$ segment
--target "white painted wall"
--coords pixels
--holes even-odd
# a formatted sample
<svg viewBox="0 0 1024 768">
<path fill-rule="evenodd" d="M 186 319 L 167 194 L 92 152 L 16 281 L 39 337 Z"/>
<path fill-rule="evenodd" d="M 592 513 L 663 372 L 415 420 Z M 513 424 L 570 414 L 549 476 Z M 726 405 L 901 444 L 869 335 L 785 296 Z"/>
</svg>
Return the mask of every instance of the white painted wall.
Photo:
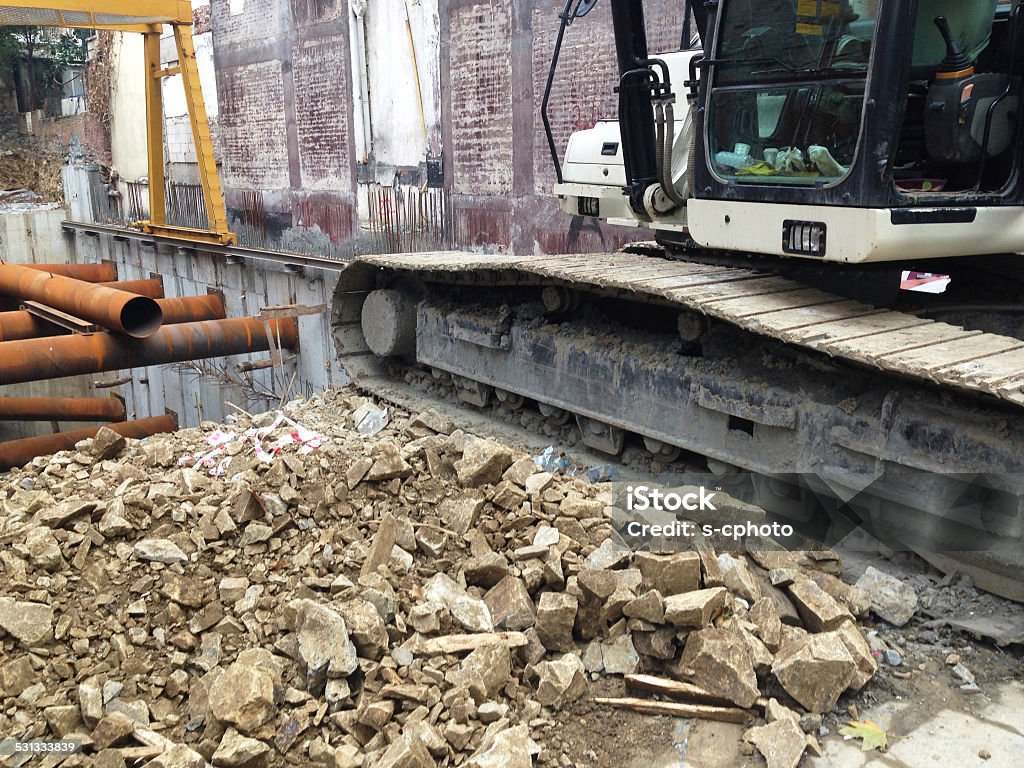
<svg viewBox="0 0 1024 768">
<path fill-rule="evenodd" d="M 124 181 L 135 181 L 148 175 L 147 148 L 147 134 L 145 114 L 145 75 L 143 41 L 142 35 L 131 33 L 117 33 L 114 40 L 111 140 L 112 164 Z"/>
<path fill-rule="evenodd" d="M 215 72 L 213 54 L 213 37 L 211 31 L 193 37 L 204 102 L 208 116 L 212 120 L 218 117 L 218 108 Z M 163 81 L 163 94 L 165 119 L 188 115 L 181 75 L 175 75 Z M 170 58 L 164 56 L 166 65 L 178 62 L 176 51 Z M 169 43 L 165 43 L 171 50 L 175 50 L 173 40 Z M 167 38 L 173 38 L 169 30 L 163 35 Z"/>
<path fill-rule="evenodd" d="M 378 162 L 395 165 L 414 166 L 423 161 L 428 149 L 435 154 L 441 151 L 440 102 L 440 25 L 437 0 L 368 0 L 366 15 L 366 41 L 370 87 L 371 117 L 374 153 Z M 406 28 L 406 11 L 409 15 L 419 72 L 428 139 L 424 138 L 409 40 Z M 353 84 L 358 88 L 358 73 L 354 73 Z"/>
</svg>

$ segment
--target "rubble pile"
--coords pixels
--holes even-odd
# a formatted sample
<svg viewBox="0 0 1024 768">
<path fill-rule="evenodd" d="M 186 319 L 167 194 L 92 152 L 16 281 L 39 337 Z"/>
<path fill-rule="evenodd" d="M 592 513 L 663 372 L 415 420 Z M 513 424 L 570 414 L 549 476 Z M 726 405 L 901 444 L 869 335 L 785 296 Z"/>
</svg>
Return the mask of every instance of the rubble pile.
<svg viewBox="0 0 1024 768">
<path fill-rule="evenodd" d="M 365 437 L 356 426 L 376 409 L 362 397 L 337 392 L 287 406 L 284 418 L 270 414 L 134 441 L 102 429 L 96 439 L 12 473 L 0 483 L 0 648 L 0 733 L 23 739 L 78 738 L 84 750 L 62 760 L 64 766 L 267 766 L 284 764 L 405 768 L 559 765 L 568 758 L 544 747 L 540 724 L 581 697 L 595 675 L 659 674 L 698 701 L 767 721 L 748 730 L 745 738 L 775 766 L 795 766 L 841 695 L 866 685 L 877 663 L 855 620 L 872 606 L 867 593 L 836 578 L 837 562 L 824 555 L 760 548 L 739 552 L 633 553 L 612 536 L 611 492 L 584 479 L 542 472 L 533 459 L 499 443 L 464 433 L 433 411 L 392 419 Z"/>
</svg>

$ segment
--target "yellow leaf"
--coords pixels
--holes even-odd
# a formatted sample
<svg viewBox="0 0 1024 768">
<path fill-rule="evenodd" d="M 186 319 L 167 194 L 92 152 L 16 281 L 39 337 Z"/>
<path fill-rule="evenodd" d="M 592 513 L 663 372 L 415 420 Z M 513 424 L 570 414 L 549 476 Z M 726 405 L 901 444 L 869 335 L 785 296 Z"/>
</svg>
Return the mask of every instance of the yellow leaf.
<svg viewBox="0 0 1024 768">
<path fill-rule="evenodd" d="M 848 739 L 854 738 L 863 740 L 861 746 L 862 751 L 883 750 L 887 749 L 887 737 L 885 732 L 876 724 L 870 721 L 849 721 L 847 725 L 840 729 L 839 733 Z"/>
</svg>

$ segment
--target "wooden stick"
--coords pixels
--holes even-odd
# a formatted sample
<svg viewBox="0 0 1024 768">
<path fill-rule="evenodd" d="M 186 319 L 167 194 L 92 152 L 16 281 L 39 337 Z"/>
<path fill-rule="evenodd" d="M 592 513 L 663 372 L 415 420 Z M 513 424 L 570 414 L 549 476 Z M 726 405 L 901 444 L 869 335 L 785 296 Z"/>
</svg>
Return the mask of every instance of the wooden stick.
<svg viewBox="0 0 1024 768">
<path fill-rule="evenodd" d="M 658 694 L 677 699 L 691 700 L 698 703 L 729 707 L 733 704 L 727 699 L 706 690 L 694 684 L 645 674 L 628 674 L 624 676 L 624 681 L 627 687 Z M 755 703 L 755 707 L 762 711 L 768 702 L 763 698 L 759 698 Z"/>
<path fill-rule="evenodd" d="M 733 723 L 745 723 L 752 717 L 752 713 L 743 709 L 705 705 L 654 701 L 635 698 L 594 698 L 596 703 L 629 710 L 644 714 L 660 715 L 704 719 Z"/>
</svg>

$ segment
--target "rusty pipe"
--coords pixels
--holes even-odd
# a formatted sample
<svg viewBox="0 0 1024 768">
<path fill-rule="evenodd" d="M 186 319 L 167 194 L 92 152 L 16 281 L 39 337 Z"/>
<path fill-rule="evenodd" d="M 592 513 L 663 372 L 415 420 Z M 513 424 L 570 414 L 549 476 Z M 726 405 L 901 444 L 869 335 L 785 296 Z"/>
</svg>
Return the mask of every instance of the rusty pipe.
<svg viewBox="0 0 1024 768">
<path fill-rule="evenodd" d="M 0 263 L 0 292 L 22 299 L 38 302 L 99 325 L 138 338 L 149 337 L 159 329 L 162 318 L 159 307 L 154 300 L 119 290 L 45 272 L 14 264 Z"/>
<path fill-rule="evenodd" d="M 83 440 L 93 438 L 102 427 L 90 427 L 82 429 L 29 438 L 8 441 L 0 443 L 0 471 L 4 471 L 27 464 L 34 458 L 72 449 L 76 443 Z M 148 437 L 159 433 L 174 432 L 177 428 L 177 420 L 172 414 L 112 424 L 108 427 L 124 437 L 135 438 Z"/>
<path fill-rule="evenodd" d="M 105 397 L 0 397 L 0 419 L 34 421 L 85 421 L 118 422 L 126 419 L 126 410 L 124 400 L 115 396 Z"/>
<path fill-rule="evenodd" d="M 0 312 L 0 343 L 10 341 L 35 338 L 64 333 L 64 330 L 35 316 L 24 310 Z"/>
<path fill-rule="evenodd" d="M 156 303 L 160 307 L 165 325 L 221 319 L 225 318 L 225 309 L 221 295 L 216 293 L 201 296 L 172 299 L 157 299 Z M 0 342 L 20 340 L 62 335 L 68 333 L 65 329 L 50 323 L 24 310 L 0 313 Z"/>
<path fill-rule="evenodd" d="M 109 333 L 97 333 L 89 336 L 71 335 L 0 342 L 0 385 L 4 385 L 208 358 L 266 351 L 270 349 L 262 318 L 247 318 L 194 322 L 165 326 L 146 339 L 136 340 Z M 281 349 L 294 349 L 298 342 L 298 324 L 294 318 L 267 321 Z"/>
<path fill-rule="evenodd" d="M 163 282 L 161 278 L 104 282 L 98 283 L 100 285 L 155 299 L 159 299 L 164 297 L 164 291 Z"/>
<path fill-rule="evenodd" d="M 116 263 L 104 261 L 99 263 L 77 264 L 24 264 L 23 266 L 61 276 L 72 278 L 91 283 L 103 283 L 118 280 Z"/>
<path fill-rule="evenodd" d="M 163 314 L 163 322 L 167 325 L 210 320 L 219 320 L 225 318 L 225 309 L 222 295 L 217 292 L 205 295 L 181 298 L 167 298 L 156 300 Z"/>
</svg>

